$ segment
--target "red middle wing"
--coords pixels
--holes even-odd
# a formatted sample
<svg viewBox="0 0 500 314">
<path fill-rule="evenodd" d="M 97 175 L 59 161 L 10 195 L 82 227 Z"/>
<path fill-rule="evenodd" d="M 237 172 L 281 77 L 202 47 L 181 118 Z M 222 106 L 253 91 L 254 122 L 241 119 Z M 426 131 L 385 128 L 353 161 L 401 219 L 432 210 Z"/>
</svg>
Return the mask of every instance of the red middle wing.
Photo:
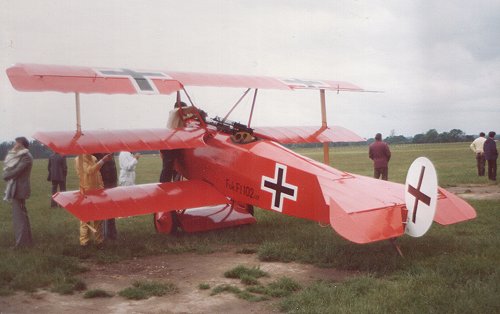
<svg viewBox="0 0 500 314">
<path fill-rule="evenodd" d="M 304 143 L 315 143 L 338 142 L 361 142 L 366 140 L 349 130 L 339 126 L 325 127 L 316 127 L 301 126 L 297 127 L 263 127 L 255 129 L 254 134 L 259 137 L 264 137 L 283 144 Z"/>
<path fill-rule="evenodd" d="M 74 154 L 110 153 L 120 151 L 132 151 L 193 148 L 204 146 L 203 137 L 205 129 L 168 129 L 147 129 L 96 131 L 85 131 L 81 134 L 74 132 L 38 132 L 33 137 L 55 151 L 63 155 Z"/>
</svg>

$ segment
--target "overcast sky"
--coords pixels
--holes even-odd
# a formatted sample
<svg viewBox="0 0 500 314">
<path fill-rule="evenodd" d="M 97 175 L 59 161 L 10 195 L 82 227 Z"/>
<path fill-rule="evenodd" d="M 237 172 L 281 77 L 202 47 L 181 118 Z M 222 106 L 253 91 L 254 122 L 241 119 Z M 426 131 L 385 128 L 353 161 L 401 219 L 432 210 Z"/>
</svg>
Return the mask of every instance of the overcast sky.
<svg viewBox="0 0 500 314">
<path fill-rule="evenodd" d="M 29 137 L 39 130 L 75 130 L 74 95 L 57 93 L 21 93 L 12 89 L 4 70 L 14 63 L 32 63 L 186 71 L 339 80 L 348 81 L 369 90 L 381 90 L 385 93 L 327 93 L 328 124 L 344 126 L 367 138 L 378 132 L 410 136 L 434 128 L 441 132 L 459 128 L 469 134 L 492 130 L 500 131 L 500 1 L 231 1 L 71 1 L 65 0 L 44 1 L 0 0 L 0 142 L 21 135 Z M 107 129 L 163 127 L 176 96 L 82 95 L 82 129 Z M 320 125 L 319 91 L 260 91 L 253 121 L 254 126 Z M 239 89 L 188 88 L 193 100 L 211 116 L 224 115 L 244 91 Z M 246 123 L 250 106 L 250 96 L 230 118 Z"/>
</svg>

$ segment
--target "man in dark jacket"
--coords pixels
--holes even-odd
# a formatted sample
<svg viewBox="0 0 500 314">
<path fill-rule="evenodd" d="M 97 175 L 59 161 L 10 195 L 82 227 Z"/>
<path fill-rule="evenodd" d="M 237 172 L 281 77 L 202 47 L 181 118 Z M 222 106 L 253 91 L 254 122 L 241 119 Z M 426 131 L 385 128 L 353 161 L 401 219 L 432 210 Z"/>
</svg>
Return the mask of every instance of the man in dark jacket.
<svg viewBox="0 0 500 314">
<path fill-rule="evenodd" d="M 66 191 L 67 164 L 66 158 L 55 152 L 49 157 L 48 166 L 48 174 L 47 181 L 51 181 L 52 185 L 52 196 L 58 191 L 58 187 L 60 192 Z M 51 208 L 57 207 L 57 203 L 51 198 Z"/>
<path fill-rule="evenodd" d="M 488 135 L 488 139 L 484 142 L 484 157 L 488 164 L 488 176 L 489 180 L 496 181 L 497 167 L 498 152 L 494 138 L 496 134 L 494 131 L 490 131 Z"/>
<path fill-rule="evenodd" d="M 391 157 L 391 153 L 387 143 L 382 141 L 382 135 L 378 132 L 375 137 L 375 142 L 369 146 L 369 158 L 373 160 L 374 164 L 374 177 L 379 179 L 381 176 L 382 180 L 388 180 L 388 163 Z"/>
<path fill-rule="evenodd" d="M 13 222 L 13 226 L 15 237 L 15 244 L 14 248 L 19 248 L 29 246 L 33 243 L 29 218 L 25 204 L 31 193 L 30 182 L 30 176 L 32 167 L 33 159 L 28 150 L 29 144 L 28 140 L 24 137 L 19 137 L 15 139 L 15 144 L 13 148 L 9 153 L 10 156 L 9 167 L 4 167 L 3 178 L 7 182 L 6 199 L 12 201 Z"/>
<path fill-rule="evenodd" d="M 100 169 L 100 171 L 104 186 L 105 189 L 117 187 L 117 171 L 116 164 L 114 158 L 111 158 L 103 164 L 103 165 Z M 105 239 L 115 240 L 117 236 L 117 231 L 114 217 L 104 222 L 104 235 Z M 107 154 L 101 153 L 96 153 L 92 155 L 94 155 L 98 161 L 102 159 Z"/>
</svg>

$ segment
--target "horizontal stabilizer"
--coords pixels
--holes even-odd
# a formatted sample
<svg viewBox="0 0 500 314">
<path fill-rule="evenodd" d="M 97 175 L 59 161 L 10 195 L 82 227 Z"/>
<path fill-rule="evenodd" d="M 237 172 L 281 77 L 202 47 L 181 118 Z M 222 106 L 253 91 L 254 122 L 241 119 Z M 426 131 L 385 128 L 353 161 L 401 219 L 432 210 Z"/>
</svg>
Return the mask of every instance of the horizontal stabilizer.
<svg viewBox="0 0 500 314">
<path fill-rule="evenodd" d="M 317 127 L 300 126 L 296 127 L 259 127 L 254 130 L 254 134 L 258 137 L 264 137 L 279 143 L 284 144 L 307 143 L 347 142 L 363 142 L 367 140 L 347 129 L 339 126 L 323 127 Z"/>
<path fill-rule="evenodd" d="M 206 130 L 198 128 L 172 129 L 164 128 L 160 129 L 101 130 L 85 131 L 81 133 L 73 132 L 37 132 L 33 137 L 54 151 L 64 155 L 77 154 L 108 153 L 122 151 L 137 151 L 150 150 L 173 149 L 183 149 L 200 147 L 204 145 L 203 136 Z"/>
<path fill-rule="evenodd" d="M 402 205 L 397 205 L 368 211 L 348 213 L 343 209 L 332 199 L 330 199 L 330 224 L 337 233 L 348 240 L 359 244 L 363 244 L 392 238 L 400 236 L 404 233 L 404 229 L 402 221 Z"/>
<path fill-rule="evenodd" d="M 439 194 L 436 214 L 434 217 L 434 221 L 442 225 L 447 225 L 456 223 L 476 218 L 477 215 L 475 209 L 465 201 L 454 194 L 442 188 L 438 188 Z"/>
<path fill-rule="evenodd" d="M 330 207 L 329 218 L 330 223 L 334 230 L 346 239 L 356 243 L 367 243 L 401 236 L 404 232 L 404 226 L 408 213 L 405 202 L 405 185 L 393 182 L 381 180 L 354 174 L 346 174 L 345 179 L 335 180 L 319 177 L 319 181 L 325 200 Z M 443 225 L 458 223 L 475 218 L 477 213 L 468 203 L 452 193 L 438 187 L 437 206 L 433 221 Z M 424 206 L 419 206 L 421 211 L 425 210 Z"/>
<path fill-rule="evenodd" d="M 53 198 L 56 202 L 82 221 L 102 220 L 117 217 L 126 217 L 164 211 L 165 212 L 196 207 L 210 206 L 227 203 L 227 198 L 209 184 L 200 180 L 185 181 L 128 186 L 90 191 L 84 195 L 80 191 L 60 192 L 55 194 Z"/>
</svg>

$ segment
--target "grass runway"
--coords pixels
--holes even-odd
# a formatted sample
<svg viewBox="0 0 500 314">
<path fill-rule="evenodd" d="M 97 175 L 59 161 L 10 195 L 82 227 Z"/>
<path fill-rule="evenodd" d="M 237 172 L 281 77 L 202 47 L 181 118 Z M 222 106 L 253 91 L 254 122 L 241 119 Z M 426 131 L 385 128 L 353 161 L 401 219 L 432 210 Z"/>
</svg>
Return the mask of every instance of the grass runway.
<svg viewBox="0 0 500 314">
<path fill-rule="evenodd" d="M 32 196 L 27 203 L 35 244 L 31 250 L 13 251 L 8 248 L 14 245 L 10 205 L 2 201 L 0 208 L 0 295 L 9 295 L 17 291 L 52 290 L 81 285 L 77 276 L 86 270 L 81 263 L 113 263 L 135 257 L 186 252 L 207 253 L 223 251 L 227 245 L 255 248 L 260 259 L 267 261 L 293 261 L 340 269 L 360 271 L 360 275 L 343 283 L 323 281 L 317 282 L 280 300 L 278 306 L 281 311 L 297 313 L 422 313 L 500 313 L 500 200 L 469 201 L 479 213 L 476 220 L 446 227 L 435 224 L 423 238 L 412 238 L 405 236 L 398 241 L 406 257 L 400 258 L 387 241 L 366 245 L 358 245 L 344 240 L 330 228 L 323 228 L 312 222 L 261 210 L 256 210 L 257 224 L 243 227 L 196 234 L 181 234 L 177 236 L 156 235 L 150 215 L 117 220 L 119 239 L 102 250 L 82 250 L 78 244 L 78 220 L 62 209 L 50 209 L 50 183 L 45 180 L 47 176 L 47 160 L 36 160 L 32 172 Z M 466 143 L 393 146 L 389 172 L 389 180 L 403 183 L 410 163 L 418 156 L 428 156 L 437 168 L 440 186 L 447 187 L 468 184 L 488 185 L 487 179 L 476 176 L 475 159 Z M 367 156 L 367 147 L 343 147 L 332 149 L 332 165 L 338 169 L 370 176 L 373 167 Z M 159 156 L 142 156 L 137 167 L 137 184 L 157 182 L 161 167 Z M 69 159 L 68 190 L 77 189 L 77 182 L 72 159 Z M 322 159 L 322 149 L 299 149 L 300 153 L 316 159 Z M 1 181 L 0 190 L 4 191 L 5 183 Z"/>
</svg>

